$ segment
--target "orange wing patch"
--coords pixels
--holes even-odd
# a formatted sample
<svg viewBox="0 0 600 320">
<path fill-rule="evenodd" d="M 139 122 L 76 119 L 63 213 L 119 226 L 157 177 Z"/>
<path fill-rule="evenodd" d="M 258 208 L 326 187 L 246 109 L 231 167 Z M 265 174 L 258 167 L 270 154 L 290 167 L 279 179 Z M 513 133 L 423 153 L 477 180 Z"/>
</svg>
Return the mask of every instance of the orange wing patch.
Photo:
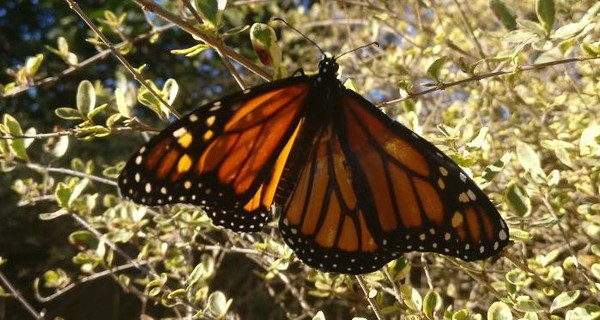
<svg viewBox="0 0 600 320">
<path fill-rule="evenodd" d="M 352 99 L 347 98 L 345 102 L 349 107 L 345 113 L 345 123 L 348 143 L 355 159 L 366 180 L 365 190 L 370 190 L 379 226 L 385 233 L 395 233 L 398 229 L 422 228 L 425 222 L 431 222 L 440 225 L 443 221 L 445 208 L 434 186 L 423 178 L 430 178 L 431 170 L 425 157 L 418 149 L 389 129 L 377 118 Z"/>
<path fill-rule="evenodd" d="M 367 192 L 358 208 L 374 208 L 367 221 L 371 230 L 381 230 L 382 234 L 378 237 L 384 250 L 413 251 L 432 251 L 452 255 L 467 260 L 473 260 L 488 257 L 500 247 L 500 242 L 507 243 L 507 228 L 494 207 L 476 185 L 464 172 L 432 145 L 401 125 L 389 119 L 369 103 L 353 94 L 343 97 L 343 134 L 348 147 L 346 151 L 355 177 L 354 189 Z M 480 205 L 478 198 L 487 200 Z"/>
<path fill-rule="evenodd" d="M 297 137 L 310 85 L 306 78 L 290 78 L 290 80 L 255 88 L 249 92 L 241 93 L 201 107 L 187 116 L 171 124 L 131 158 L 119 178 L 119 185 L 125 196 L 139 203 L 151 205 L 161 205 L 171 203 L 189 203 L 203 206 L 216 224 L 235 230 L 257 230 L 267 220 L 284 168 Z"/>
<path fill-rule="evenodd" d="M 200 158 L 197 168 L 198 175 L 218 169 L 218 177 L 222 184 L 231 184 L 236 194 L 244 194 L 250 188 L 273 155 L 291 124 L 297 118 L 306 97 L 308 91 L 304 85 L 272 91 L 242 103 L 232 117 L 225 125 L 222 133 L 212 141 Z"/>
<path fill-rule="evenodd" d="M 377 269 L 398 253 L 384 251 L 375 239 L 366 222 L 365 214 L 358 206 L 358 201 L 352 183 L 352 174 L 338 140 L 331 128 L 327 128 L 318 139 L 317 144 L 307 163 L 303 169 L 295 188 L 285 204 L 280 223 L 280 229 L 286 242 L 306 264 L 322 269 L 324 263 L 329 269 L 347 273 L 362 273 Z M 347 265 L 360 259 L 361 263 L 356 265 Z"/>
</svg>

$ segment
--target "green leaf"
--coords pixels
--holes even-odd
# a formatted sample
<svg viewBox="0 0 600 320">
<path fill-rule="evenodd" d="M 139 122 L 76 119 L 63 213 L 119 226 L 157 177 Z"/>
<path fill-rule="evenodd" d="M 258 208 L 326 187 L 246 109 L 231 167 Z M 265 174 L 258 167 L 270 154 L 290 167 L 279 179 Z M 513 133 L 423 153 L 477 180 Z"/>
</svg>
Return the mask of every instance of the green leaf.
<svg viewBox="0 0 600 320">
<path fill-rule="evenodd" d="M 167 295 L 169 299 L 184 298 L 185 298 L 186 293 L 185 289 L 179 288 L 181 289 L 178 289 L 174 290 Z"/>
<path fill-rule="evenodd" d="M 524 285 L 528 279 L 527 275 L 526 275 L 523 271 L 514 269 L 510 271 L 505 274 L 505 277 L 508 282 L 509 283 L 517 286 Z"/>
<path fill-rule="evenodd" d="M 508 305 L 507 305 L 503 302 L 497 301 L 492 304 L 489 308 L 487 314 L 487 319 L 490 320 L 511 320 L 513 319 L 511 311 Z"/>
<path fill-rule="evenodd" d="M 582 23 L 581 21 L 579 22 L 566 24 L 560 27 L 552 34 L 552 38 L 557 39 L 567 39 L 575 37 L 577 35 L 583 31 L 586 26 L 586 23 Z"/>
<path fill-rule="evenodd" d="M 115 99 L 117 106 L 117 110 L 119 110 L 119 114 L 128 119 L 131 119 L 131 112 L 125 101 L 125 90 L 122 89 L 124 88 L 119 88 L 115 89 Z"/>
<path fill-rule="evenodd" d="M 402 285 L 400 290 L 403 301 L 408 308 L 414 311 L 420 311 L 422 307 L 422 299 L 418 291 L 414 288 L 409 285 L 405 284 L 406 285 Z"/>
<path fill-rule="evenodd" d="M 64 209 L 60 209 L 56 211 L 49 213 L 42 213 L 38 215 L 38 218 L 41 220 L 45 221 L 54 219 L 69 214 L 68 210 Z"/>
<path fill-rule="evenodd" d="M 531 215 L 531 202 L 530 198 L 525 189 L 521 185 L 516 182 L 510 182 L 506 190 L 505 195 L 506 202 L 513 212 L 513 213 L 522 218 Z"/>
<path fill-rule="evenodd" d="M 44 58 L 43 54 L 37 54 L 36 56 L 28 58 L 26 62 L 25 67 L 26 74 L 28 78 L 31 78 L 36 74 L 44 59 Z"/>
<path fill-rule="evenodd" d="M 486 141 L 486 137 L 489 131 L 489 127 L 482 127 L 479 132 L 477 136 L 472 140 L 466 144 L 468 148 L 478 149 L 482 148 L 482 147 Z"/>
<path fill-rule="evenodd" d="M 87 80 L 83 80 L 78 87 L 76 99 L 76 104 L 77 108 L 82 115 L 88 115 L 91 110 L 95 107 L 96 103 L 96 96 L 95 89 L 92 83 Z"/>
<path fill-rule="evenodd" d="M 18 158 L 27 161 L 29 160 L 26 150 L 25 142 L 25 138 L 13 138 L 8 140 L 8 145 L 12 153 Z M 23 136 L 23 132 L 21 127 L 19 123 L 15 118 L 8 114 L 4 114 L 3 123 L 7 129 L 9 134 L 16 137 Z"/>
<path fill-rule="evenodd" d="M 66 56 L 69 52 L 69 48 L 68 43 L 65 38 L 61 36 L 57 40 L 57 45 L 58 51 L 62 56 Z"/>
<path fill-rule="evenodd" d="M 591 266 L 591 272 L 594 277 L 598 280 L 600 280 L 600 264 L 598 263 L 596 263 Z"/>
<path fill-rule="evenodd" d="M 228 1 L 222 0 L 196 0 L 195 3 L 199 13 L 206 21 L 204 22 L 209 22 L 211 26 L 215 29 L 219 27 L 221 21 L 221 17 Z"/>
<path fill-rule="evenodd" d="M 162 119 L 167 119 L 170 111 L 165 107 L 163 107 L 162 103 L 145 87 L 147 86 L 142 86 L 138 91 L 137 97 L 139 102 L 149 108 L 154 112 Z M 153 89 L 155 93 L 156 92 L 160 92 L 157 87 L 155 83 L 150 80 L 146 80 L 146 85 Z"/>
<path fill-rule="evenodd" d="M 55 191 L 55 196 L 57 200 L 58 205 L 63 208 L 66 208 L 68 205 L 68 201 L 71 193 L 71 189 L 65 183 L 61 182 L 57 185 L 57 187 Z"/>
<path fill-rule="evenodd" d="M 326 320 L 326 318 L 323 312 L 322 311 L 318 311 L 312 319 L 313 320 Z"/>
<path fill-rule="evenodd" d="M 522 312 L 541 312 L 545 310 L 537 303 L 537 302 L 526 296 L 522 296 L 517 298 L 517 302 L 514 306 L 515 309 Z"/>
<path fill-rule="evenodd" d="M 546 35 L 546 31 L 542 25 L 534 21 L 529 20 L 525 19 L 517 19 L 517 24 L 523 29 L 539 36 L 544 36 Z"/>
<path fill-rule="evenodd" d="M 593 156 L 597 157 L 600 156 L 600 125 L 597 124 L 593 124 L 584 129 L 581 135 L 579 144 L 580 156 Z"/>
<path fill-rule="evenodd" d="M 60 118 L 67 120 L 83 120 L 83 116 L 79 110 L 71 108 L 66 107 L 62 107 L 54 110 L 54 113 Z"/>
<path fill-rule="evenodd" d="M 87 118 L 89 119 L 93 119 L 94 115 L 95 116 L 102 111 L 108 106 L 107 104 L 103 104 L 99 106 L 94 108 L 87 114 Z"/>
<path fill-rule="evenodd" d="M 223 36 L 226 37 L 236 35 L 244 32 L 251 27 L 248 25 L 240 25 L 235 27 L 234 27 L 222 33 Z"/>
<path fill-rule="evenodd" d="M 429 291 L 426 295 L 423 302 L 423 311 L 428 319 L 432 320 L 438 318 L 437 313 L 441 308 L 443 303 L 442 298 L 438 293 L 434 291 Z"/>
<path fill-rule="evenodd" d="M 595 244 L 591 246 L 591 249 L 590 247 L 592 253 L 598 257 L 600 257 L 600 246 L 599 244 Z"/>
<path fill-rule="evenodd" d="M 207 304 L 207 308 L 214 314 L 218 317 L 224 316 L 232 303 L 231 299 L 227 300 L 224 294 L 219 291 L 215 291 L 209 295 Z"/>
<path fill-rule="evenodd" d="M 528 43 L 532 41 L 537 38 L 536 34 L 532 32 L 520 29 L 518 29 L 510 32 L 503 37 L 503 41 L 510 43 Z M 531 22 L 534 23 L 536 22 Z"/>
<path fill-rule="evenodd" d="M 60 269 L 55 270 L 57 271 L 52 270 L 46 271 L 43 276 L 44 280 L 44 285 L 49 288 L 62 288 L 69 284 L 71 281 L 64 270 Z"/>
<path fill-rule="evenodd" d="M 546 31 L 546 34 L 549 35 L 552 29 L 555 20 L 555 16 L 556 12 L 554 0 L 536 0 L 536 12 L 538 19 L 543 25 Z"/>
<path fill-rule="evenodd" d="M 107 128 L 113 128 L 116 122 L 122 118 L 122 115 L 119 113 L 115 113 L 108 117 L 105 123 Z"/>
<path fill-rule="evenodd" d="M 79 133 L 83 136 L 93 136 L 100 137 L 108 135 L 111 131 L 109 129 L 99 125 L 93 125 L 91 126 L 87 126 L 79 129 Z"/>
<path fill-rule="evenodd" d="M 558 148 L 554 150 L 556 156 L 560 161 L 562 163 L 572 169 L 574 169 L 575 165 L 571 159 L 569 152 L 564 148 Z"/>
<path fill-rule="evenodd" d="M 549 312 L 553 312 L 558 309 L 566 307 L 572 304 L 578 299 L 580 295 L 580 291 L 578 290 L 574 290 L 572 291 L 564 292 L 558 295 L 553 301 L 550 307 L 550 308 Z"/>
<path fill-rule="evenodd" d="M 517 25 L 515 15 L 513 11 L 500 0 L 490 0 L 490 7 L 492 11 L 505 28 L 512 31 L 517 29 Z"/>
<path fill-rule="evenodd" d="M 201 53 L 206 50 L 212 48 L 208 45 L 204 44 L 197 44 L 197 45 L 184 49 L 176 49 L 169 51 L 173 54 L 180 55 L 184 55 L 187 57 L 193 57 Z"/>
<path fill-rule="evenodd" d="M 565 314 L 565 320 L 591 320 L 600 319 L 600 305 L 588 303 L 581 306 L 576 307 L 572 310 L 567 311 Z"/>
<path fill-rule="evenodd" d="M 178 93 L 179 88 L 178 84 L 176 80 L 171 78 L 167 80 L 163 86 L 162 91 L 162 95 L 165 100 L 171 105 L 172 105 L 176 98 Z"/>
<path fill-rule="evenodd" d="M 264 66 L 271 66 L 277 69 L 281 66 L 282 57 L 282 53 L 277 41 L 277 37 L 274 30 L 269 25 L 260 23 L 254 23 L 250 29 L 250 36 L 252 45 L 255 52 Z M 284 74 L 278 74 L 278 79 L 286 75 Z"/>
<path fill-rule="evenodd" d="M 514 228 L 510 228 L 510 238 L 511 240 L 524 241 L 528 241 L 532 239 L 532 235 L 528 232 L 520 229 Z"/>
<path fill-rule="evenodd" d="M 582 43 L 580 46 L 580 48 L 584 51 L 586 55 L 594 57 L 600 55 L 600 45 L 595 45 L 587 43 Z"/>
<path fill-rule="evenodd" d="M 509 163 L 512 158 L 513 154 L 510 152 L 504 154 L 501 158 L 494 162 L 493 164 L 486 167 L 483 172 L 482 177 L 486 182 L 491 182 L 496 175 L 503 170 L 505 166 Z"/>
<path fill-rule="evenodd" d="M 69 136 L 63 135 L 64 136 L 59 136 L 57 140 L 49 151 L 54 157 L 59 158 L 63 156 L 66 152 L 68 150 L 69 142 Z"/>
<path fill-rule="evenodd" d="M 76 231 L 71 233 L 68 237 L 69 242 L 74 245 L 82 247 L 86 249 L 96 249 L 100 242 L 96 236 L 90 232 L 86 230 Z"/>
<path fill-rule="evenodd" d="M 517 141 L 517 156 L 518 160 L 523 168 L 530 173 L 533 179 L 537 182 L 541 180 L 543 181 L 543 177 L 546 177 L 541 167 L 541 162 L 539 157 L 537 153 L 530 145 L 520 141 Z"/>
<path fill-rule="evenodd" d="M 469 320 L 469 314 L 467 310 L 466 309 L 462 309 L 452 314 L 452 320 Z"/>
<path fill-rule="evenodd" d="M 435 82 L 440 82 L 440 72 L 441 68 L 446 61 L 447 59 L 446 55 L 441 57 L 437 58 L 433 63 L 431 63 L 427 70 L 427 73 L 437 81 Z"/>
</svg>

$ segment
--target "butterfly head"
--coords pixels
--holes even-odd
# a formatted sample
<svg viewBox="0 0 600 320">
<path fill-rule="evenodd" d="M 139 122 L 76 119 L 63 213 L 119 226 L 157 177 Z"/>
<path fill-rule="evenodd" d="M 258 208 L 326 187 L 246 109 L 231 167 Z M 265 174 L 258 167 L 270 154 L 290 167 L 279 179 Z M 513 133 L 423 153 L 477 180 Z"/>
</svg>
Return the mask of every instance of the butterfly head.
<svg viewBox="0 0 600 320">
<path fill-rule="evenodd" d="M 337 71 L 339 70 L 339 66 L 335 60 L 335 58 L 330 57 L 326 57 L 320 61 L 319 66 L 319 76 L 324 79 L 328 80 L 332 80 L 337 79 Z"/>
</svg>

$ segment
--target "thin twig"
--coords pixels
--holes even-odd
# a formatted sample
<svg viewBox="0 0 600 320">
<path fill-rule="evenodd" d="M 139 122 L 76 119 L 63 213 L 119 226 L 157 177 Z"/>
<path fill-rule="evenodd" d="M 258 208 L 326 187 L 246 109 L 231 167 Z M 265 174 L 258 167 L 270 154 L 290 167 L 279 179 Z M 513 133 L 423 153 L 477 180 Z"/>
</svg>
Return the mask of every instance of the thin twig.
<svg viewBox="0 0 600 320">
<path fill-rule="evenodd" d="M 176 15 L 166 10 L 159 5 L 152 1 L 146 0 L 132 0 L 143 8 L 142 9 L 153 13 L 175 24 L 185 31 L 200 39 L 207 44 L 222 51 L 222 54 L 236 61 L 249 70 L 266 80 L 272 80 L 272 74 L 255 64 L 247 58 L 234 51 L 226 46 L 221 42 L 215 41 L 214 37 L 210 37 L 188 23 Z"/>
<path fill-rule="evenodd" d="M 15 87 L 8 91 L 1 94 L 5 98 L 11 98 L 21 94 L 34 87 L 38 87 L 44 85 L 51 84 L 70 74 L 80 70 L 85 67 L 93 65 L 94 63 L 107 57 L 111 53 L 111 49 L 105 49 L 90 57 L 76 64 L 70 66 L 54 76 L 50 76 L 42 79 L 36 80 L 26 85 Z M 171 23 L 158 27 L 147 33 L 119 43 L 114 45 L 117 50 L 127 45 L 130 45 L 149 38 L 158 33 L 160 33 L 175 26 L 175 25 Z"/>
<path fill-rule="evenodd" d="M 12 293 L 12 294 L 24 307 L 35 319 L 41 320 L 45 319 L 43 315 L 36 311 L 33 307 L 10 282 L 6 276 L 0 271 L 0 281 L 7 290 Z"/>
<path fill-rule="evenodd" d="M 476 75 L 468 78 L 447 83 L 438 83 L 435 87 L 414 93 L 410 93 L 403 97 L 380 103 L 378 106 L 382 107 L 401 102 L 406 100 L 411 99 L 434 92 L 443 90 L 466 83 L 503 75 L 516 74 L 529 71 L 541 69 L 552 66 L 570 63 L 587 61 L 600 59 L 600 56 L 595 56 L 593 57 L 578 57 L 559 60 L 524 66 L 519 66 L 510 70 L 500 71 Z"/>
<path fill-rule="evenodd" d="M 75 288 L 78 285 L 84 283 L 89 282 L 102 277 L 113 274 L 116 272 L 122 271 L 128 269 L 135 268 L 137 269 L 140 264 L 148 264 L 148 262 L 143 262 L 139 264 L 131 263 L 131 262 L 126 264 L 116 267 L 105 270 L 80 279 L 77 281 L 57 290 L 49 296 L 43 296 L 39 295 L 39 292 L 36 292 L 36 298 L 41 302 L 48 302 Z"/>
<path fill-rule="evenodd" d="M 485 62 L 488 69 L 491 69 L 491 66 L 489 64 L 486 53 L 484 51 L 482 46 L 474 32 L 474 31 L 469 22 L 458 0 L 454 0 L 455 5 L 457 6 L 460 17 L 463 23 L 466 27 L 472 39 L 478 50 L 480 56 Z"/>
<path fill-rule="evenodd" d="M 49 133 L 44 133 L 36 134 L 28 135 L 30 134 L 16 135 L 4 135 L 0 136 L 0 140 L 4 140 L 25 139 L 44 139 L 65 136 L 73 135 L 73 130 L 66 130 L 68 131 L 64 131 Z"/>
<path fill-rule="evenodd" d="M 593 287 L 597 284 L 590 278 L 580 264 L 575 251 L 568 239 L 569 239 L 561 223 L 560 224 L 560 219 L 551 204 L 546 193 L 543 194 L 542 201 L 550 213 L 557 222 L 558 229 L 567 247 L 573 261 L 575 267 L 581 274 L 591 287 Z M 597 301 L 600 301 L 600 294 L 591 292 L 592 294 Z"/>
<path fill-rule="evenodd" d="M 379 307 L 375 301 L 370 297 L 369 292 L 369 291 L 364 280 L 361 275 L 356 275 L 355 277 L 358 283 L 374 313 L 377 319 L 380 320 L 384 319 L 379 308 Z"/>
<path fill-rule="evenodd" d="M 38 171 L 59 173 L 88 179 L 94 181 L 113 186 L 117 186 L 117 183 L 115 181 L 97 176 L 85 173 L 80 172 L 75 170 L 67 169 L 63 168 L 47 167 L 32 163 L 23 163 L 22 165 L 28 168 Z"/>
<path fill-rule="evenodd" d="M 231 63 L 228 56 L 222 49 L 225 46 L 223 42 L 221 37 L 219 37 L 214 39 L 214 43 L 218 45 L 213 46 L 218 55 L 220 56 L 225 66 L 229 72 L 234 78 L 238 85 L 244 91 L 247 87 L 243 80 L 235 68 Z M 189 0 L 183 0 L 183 2 L 186 7 L 192 14 L 198 23 L 202 23 L 202 19 L 194 8 Z"/>
</svg>

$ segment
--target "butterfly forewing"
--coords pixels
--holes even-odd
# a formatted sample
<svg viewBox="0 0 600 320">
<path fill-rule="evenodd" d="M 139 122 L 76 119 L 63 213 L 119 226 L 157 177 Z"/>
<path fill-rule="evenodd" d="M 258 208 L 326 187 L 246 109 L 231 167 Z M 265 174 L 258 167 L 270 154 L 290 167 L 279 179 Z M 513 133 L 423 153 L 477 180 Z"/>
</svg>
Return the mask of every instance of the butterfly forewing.
<svg viewBox="0 0 600 320">
<path fill-rule="evenodd" d="M 371 212 L 370 229 L 381 231 L 383 240 L 382 245 L 385 249 L 402 252 L 413 251 L 423 251 L 436 252 L 461 258 L 468 261 L 486 258 L 497 254 L 508 242 L 508 229 L 495 207 L 471 179 L 452 161 L 434 146 L 400 124 L 391 120 L 364 98 L 347 90 L 343 97 L 344 117 L 340 124 L 346 154 L 353 172 L 353 188 L 361 195 L 360 200 L 366 211 Z"/>
<path fill-rule="evenodd" d="M 204 206 L 215 224 L 222 225 L 235 230 L 258 230 L 267 219 L 281 173 L 296 135 L 302 107 L 309 88 L 307 82 L 298 77 L 262 86 L 201 107 L 185 117 L 173 123 L 138 151 L 126 165 L 119 178 L 119 186 L 124 196 L 145 205 L 160 205 L 172 203 L 188 203 Z"/>
</svg>

